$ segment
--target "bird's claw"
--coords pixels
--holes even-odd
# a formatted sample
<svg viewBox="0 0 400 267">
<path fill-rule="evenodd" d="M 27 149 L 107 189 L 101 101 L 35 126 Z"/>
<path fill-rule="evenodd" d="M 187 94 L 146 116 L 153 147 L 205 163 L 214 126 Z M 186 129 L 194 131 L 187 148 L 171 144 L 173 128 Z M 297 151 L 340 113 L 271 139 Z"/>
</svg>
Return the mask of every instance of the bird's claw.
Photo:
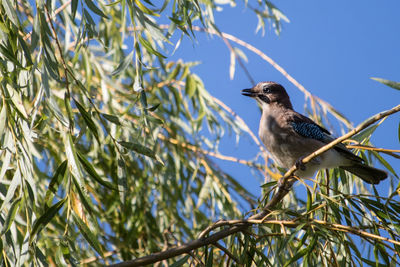
<svg viewBox="0 0 400 267">
<path fill-rule="evenodd" d="M 304 157 L 300 158 L 295 162 L 295 164 L 296 168 L 300 170 L 305 171 L 306 169 L 306 167 L 304 163 L 302 162 L 303 158 Z"/>
</svg>

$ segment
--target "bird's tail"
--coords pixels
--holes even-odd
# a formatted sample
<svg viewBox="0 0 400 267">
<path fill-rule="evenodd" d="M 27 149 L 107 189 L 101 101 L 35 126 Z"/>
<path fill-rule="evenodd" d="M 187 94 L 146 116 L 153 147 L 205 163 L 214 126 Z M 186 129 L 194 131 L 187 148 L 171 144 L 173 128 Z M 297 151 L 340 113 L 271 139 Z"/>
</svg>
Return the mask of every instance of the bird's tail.
<svg viewBox="0 0 400 267">
<path fill-rule="evenodd" d="M 350 166 L 341 166 L 339 167 L 359 177 L 369 184 L 377 184 L 382 180 L 387 179 L 388 175 L 385 171 L 360 163 L 356 163 Z"/>
</svg>

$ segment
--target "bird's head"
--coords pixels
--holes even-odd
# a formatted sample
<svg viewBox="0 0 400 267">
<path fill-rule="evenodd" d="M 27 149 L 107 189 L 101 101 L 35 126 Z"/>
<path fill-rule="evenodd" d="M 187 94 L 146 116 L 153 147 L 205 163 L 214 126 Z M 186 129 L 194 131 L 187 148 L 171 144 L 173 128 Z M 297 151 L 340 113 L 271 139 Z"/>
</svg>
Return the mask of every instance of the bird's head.
<svg viewBox="0 0 400 267">
<path fill-rule="evenodd" d="M 273 82 L 261 82 L 252 88 L 248 89 L 242 89 L 242 95 L 251 97 L 256 99 L 261 105 L 263 107 L 266 105 L 276 104 L 283 105 L 288 108 L 293 108 L 290 101 L 289 96 L 283 86 L 277 83 Z"/>
</svg>

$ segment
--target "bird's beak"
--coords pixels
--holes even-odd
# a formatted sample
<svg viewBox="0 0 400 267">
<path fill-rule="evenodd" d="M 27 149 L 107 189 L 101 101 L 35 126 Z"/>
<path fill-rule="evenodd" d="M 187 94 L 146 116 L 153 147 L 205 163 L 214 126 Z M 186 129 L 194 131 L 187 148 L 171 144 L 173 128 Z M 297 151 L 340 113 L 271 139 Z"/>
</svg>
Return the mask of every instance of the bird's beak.
<svg viewBox="0 0 400 267">
<path fill-rule="evenodd" d="M 257 93 L 252 89 L 254 88 L 249 88 L 251 89 L 243 89 L 242 91 L 242 95 L 250 97 L 256 97 L 257 95 Z"/>
</svg>

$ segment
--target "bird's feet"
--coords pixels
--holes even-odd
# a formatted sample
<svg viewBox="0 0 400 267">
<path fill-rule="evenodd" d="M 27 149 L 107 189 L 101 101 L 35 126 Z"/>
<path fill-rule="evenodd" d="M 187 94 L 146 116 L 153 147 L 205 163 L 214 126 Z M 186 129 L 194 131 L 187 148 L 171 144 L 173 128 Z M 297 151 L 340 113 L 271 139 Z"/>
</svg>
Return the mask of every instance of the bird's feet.
<svg viewBox="0 0 400 267">
<path fill-rule="evenodd" d="M 296 168 L 300 170 L 305 171 L 306 169 L 306 168 L 305 164 L 301 161 L 305 158 L 303 157 L 302 157 L 298 159 L 295 163 Z"/>
</svg>

